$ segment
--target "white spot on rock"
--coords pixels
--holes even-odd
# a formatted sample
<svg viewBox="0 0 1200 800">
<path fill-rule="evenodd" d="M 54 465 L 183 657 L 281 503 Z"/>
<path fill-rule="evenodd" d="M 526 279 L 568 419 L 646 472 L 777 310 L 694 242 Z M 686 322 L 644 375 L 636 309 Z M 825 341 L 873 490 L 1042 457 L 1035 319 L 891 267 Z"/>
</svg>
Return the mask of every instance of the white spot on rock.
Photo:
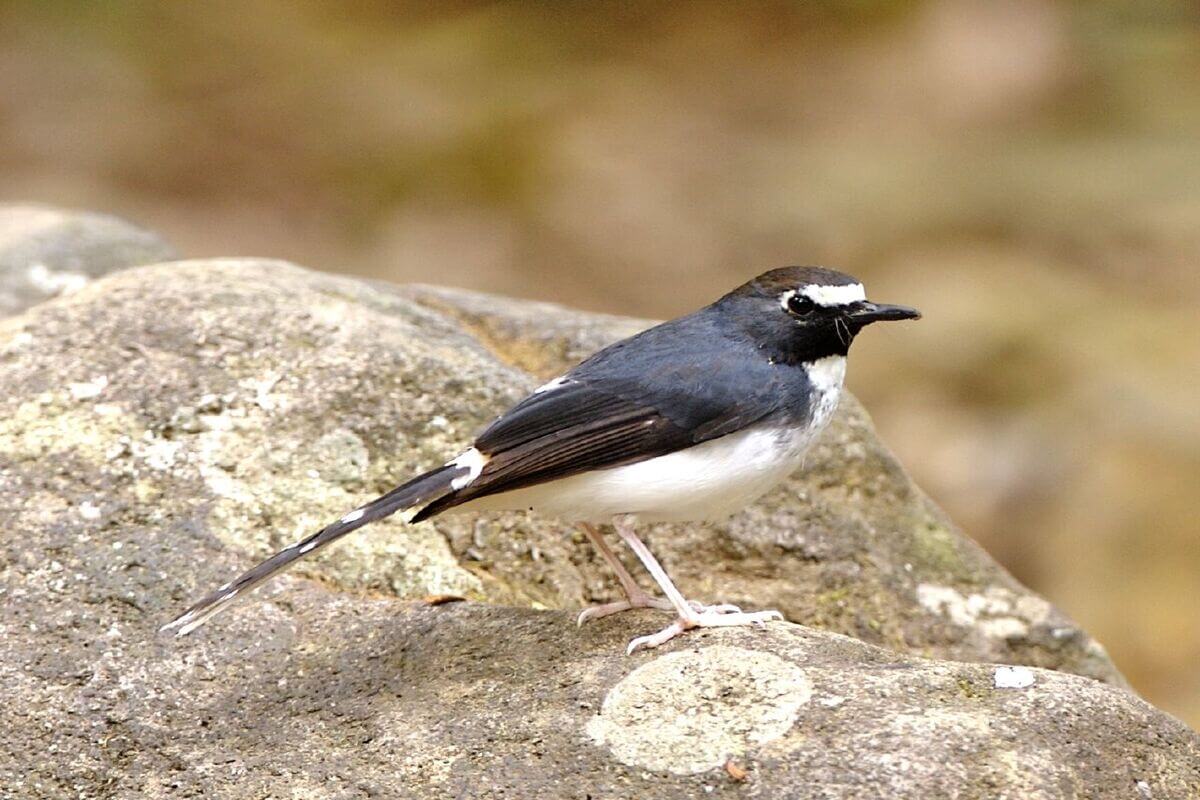
<svg viewBox="0 0 1200 800">
<path fill-rule="evenodd" d="M 923 583 L 917 586 L 917 601 L 927 611 L 947 617 L 955 624 L 966 627 L 977 627 L 984 635 L 995 638 L 1014 638 L 1028 635 L 1029 626 L 1043 623 L 1051 611 L 1047 601 L 1031 595 L 1021 596 L 1003 587 L 989 587 L 983 591 L 966 595 L 953 588 L 929 583 Z"/>
<path fill-rule="evenodd" d="M 142 440 L 131 443 L 134 454 L 143 459 L 151 469 L 163 471 L 167 470 L 174 466 L 179 457 L 182 446 L 181 442 L 163 439 L 157 439 L 148 433 Z"/>
<path fill-rule="evenodd" d="M 80 516 L 87 520 L 96 520 L 100 518 L 101 514 L 101 509 L 97 506 L 89 501 L 85 501 L 79 505 Z"/>
<path fill-rule="evenodd" d="M 1036 681 L 1035 675 L 1030 668 L 1021 666 L 998 666 L 994 673 L 994 687 L 1000 689 L 1023 689 L 1033 685 Z"/>
<path fill-rule="evenodd" d="M 587 724 L 587 733 L 598 745 L 607 746 L 618 760 L 630 766 L 682 774 L 692 774 L 719 767 L 728 759 L 780 738 L 791 730 L 802 707 L 811 700 L 813 686 L 800 667 L 775 655 L 739 647 L 715 646 L 696 651 L 668 653 L 633 671 L 606 694 L 600 713 Z"/>
<path fill-rule="evenodd" d="M 34 341 L 34 336 L 27 331 L 20 331 L 8 341 L 6 347 L 14 350 L 25 347 Z"/>
<path fill-rule="evenodd" d="M 78 400 L 92 399 L 99 396 L 107 386 L 109 381 L 108 377 L 103 375 L 87 382 L 71 383 L 68 387 L 70 393 L 73 399 Z"/>
<path fill-rule="evenodd" d="M 965 626 L 973 624 L 976 618 L 968 613 L 966 603 L 963 595 L 954 589 L 949 587 L 923 583 L 917 587 L 917 598 L 920 605 L 930 612 L 936 614 L 944 614 L 954 623 Z"/>
<path fill-rule="evenodd" d="M 90 281 L 86 274 L 64 270 L 60 271 L 52 270 L 44 263 L 37 262 L 28 266 L 27 277 L 30 283 L 43 292 L 49 295 L 69 294 L 79 290 Z"/>
<path fill-rule="evenodd" d="M 283 397 L 272 392 L 283 376 L 274 372 L 268 372 L 260 379 L 247 379 L 240 381 L 239 385 L 254 392 L 254 398 L 253 403 L 264 411 L 273 411 L 281 407 Z"/>
<path fill-rule="evenodd" d="M 985 635 L 998 639 L 1010 639 L 1024 637 L 1028 632 L 1028 626 L 1022 621 L 1014 617 L 998 617 L 996 618 L 979 620 L 978 625 Z"/>
</svg>

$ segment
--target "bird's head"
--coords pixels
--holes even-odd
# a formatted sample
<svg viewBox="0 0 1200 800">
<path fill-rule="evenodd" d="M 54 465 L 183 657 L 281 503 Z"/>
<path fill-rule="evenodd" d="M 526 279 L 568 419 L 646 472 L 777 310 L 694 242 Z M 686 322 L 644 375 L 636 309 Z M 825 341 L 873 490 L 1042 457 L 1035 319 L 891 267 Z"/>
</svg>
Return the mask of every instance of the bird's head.
<svg viewBox="0 0 1200 800">
<path fill-rule="evenodd" d="M 772 357 L 792 362 L 811 361 L 830 355 L 845 355 L 855 336 L 867 325 L 877 322 L 920 318 L 920 314 L 916 309 L 904 306 L 875 303 L 867 300 L 862 283 L 852 276 L 822 267 L 785 267 L 766 272 L 726 295 L 714 306 L 731 317 L 736 326 Z"/>
</svg>

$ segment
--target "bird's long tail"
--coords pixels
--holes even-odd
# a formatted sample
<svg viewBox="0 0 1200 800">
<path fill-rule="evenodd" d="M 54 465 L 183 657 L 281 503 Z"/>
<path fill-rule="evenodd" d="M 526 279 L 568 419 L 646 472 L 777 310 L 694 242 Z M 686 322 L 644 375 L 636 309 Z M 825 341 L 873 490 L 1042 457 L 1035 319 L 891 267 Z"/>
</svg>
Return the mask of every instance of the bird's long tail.
<svg viewBox="0 0 1200 800">
<path fill-rule="evenodd" d="M 181 636 L 187 635 L 256 587 L 292 565 L 300 559 L 365 525 L 397 512 L 412 511 L 405 518 L 410 518 L 423 506 L 454 491 L 453 481 L 470 473 L 468 468 L 452 463 L 421 475 L 367 504 L 350 512 L 337 521 L 304 539 L 282 550 L 211 593 L 160 629 Z"/>
</svg>

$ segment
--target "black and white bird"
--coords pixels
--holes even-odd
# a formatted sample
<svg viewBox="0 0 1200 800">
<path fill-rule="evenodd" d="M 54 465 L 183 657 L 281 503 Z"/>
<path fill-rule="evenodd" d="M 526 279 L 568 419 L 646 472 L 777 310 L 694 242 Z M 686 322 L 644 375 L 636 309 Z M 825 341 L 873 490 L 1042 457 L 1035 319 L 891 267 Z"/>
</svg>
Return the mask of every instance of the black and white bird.
<svg viewBox="0 0 1200 800">
<path fill-rule="evenodd" d="M 801 463 L 806 450 L 830 419 L 840 398 L 849 346 L 861 329 L 872 322 L 919 318 L 914 308 L 868 302 L 861 283 L 849 275 L 819 267 L 785 267 L 764 273 L 698 311 L 658 325 L 604 349 L 539 388 L 489 425 L 467 450 L 440 467 L 416 477 L 273 556 L 208 595 L 163 628 L 184 636 L 279 571 L 364 525 L 396 513 L 412 524 L 446 512 L 531 510 L 578 523 L 620 581 L 626 599 L 585 609 L 579 623 L 636 607 L 671 611 L 676 619 L 662 631 L 630 641 L 628 651 L 660 645 L 689 628 L 761 624 L 782 617 L 776 610 L 746 613 L 731 605 L 704 605 L 686 600 L 635 531 L 635 523 L 717 520 L 743 509 L 790 475 Z M 605 543 L 595 525 L 609 521 L 652 576 L 666 598 L 653 598 L 640 587 Z"/>
</svg>

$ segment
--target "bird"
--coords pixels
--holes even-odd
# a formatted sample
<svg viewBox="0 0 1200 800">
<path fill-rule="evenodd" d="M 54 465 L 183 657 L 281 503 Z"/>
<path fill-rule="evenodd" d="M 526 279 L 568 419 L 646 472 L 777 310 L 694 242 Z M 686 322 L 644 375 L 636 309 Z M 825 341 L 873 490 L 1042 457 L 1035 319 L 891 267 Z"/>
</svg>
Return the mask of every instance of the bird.
<svg viewBox="0 0 1200 800">
<path fill-rule="evenodd" d="M 868 301 L 861 280 L 825 267 L 791 266 L 769 270 L 696 311 L 649 328 L 602 349 L 535 390 L 487 425 L 468 448 L 437 468 L 417 476 L 270 557 L 207 595 L 161 629 L 183 637 L 278 573 L 367 524 L 395 514 L 413 525 L 443 513 L 529 510 L 576 524 L 617 577 L 624 599 L 587 608 L 578 615 L 577 624 L 636 608 L 664 609 L 675 617 L 665 629 L 630 640 L 626 652 L 656 647 L 693 628 L 764 625 L 784 617 L 776 610 L 745 612 L 734 604 L 704 604 L 686 599 L 636 532 L 638 524 L 721 520 L 751 504 L 798 469 L 808 448 L 833 415 L 843 386 L 848 351 L 858 332 L 874 322 L 919 319 L 917 309 Z M 609 522 L 664 594 L 656 598 L 639 585 L 606 542 L 598 526 Z"/>
</svg>

